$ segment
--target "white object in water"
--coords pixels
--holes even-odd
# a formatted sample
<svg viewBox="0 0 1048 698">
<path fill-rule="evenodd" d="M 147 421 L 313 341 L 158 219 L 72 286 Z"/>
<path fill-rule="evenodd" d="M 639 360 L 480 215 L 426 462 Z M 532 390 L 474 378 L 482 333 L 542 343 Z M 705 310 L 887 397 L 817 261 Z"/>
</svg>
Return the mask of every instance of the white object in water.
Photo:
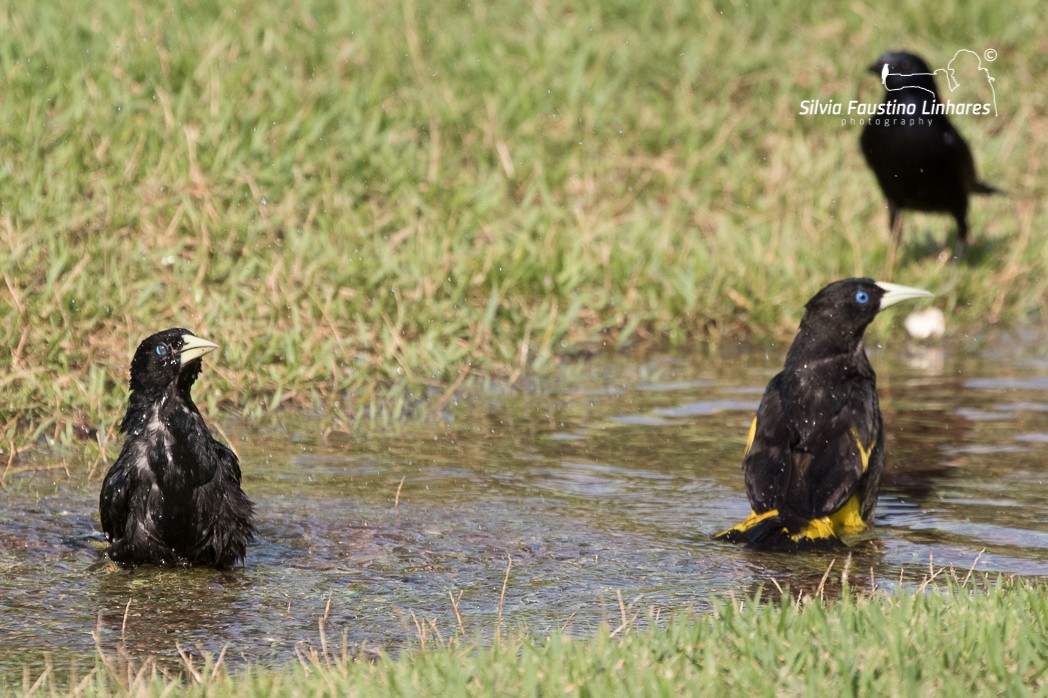
<svg viewBox="0 0 1048 698">
<path fill-rule="evenodd" d="M 942 337 L 945 332 L 945 318 L 943 312 L 934 306 L 923 310 L 910 313 L 904 321 L 904 327 L 911 337 L 919 340 Z"/>
</svg>

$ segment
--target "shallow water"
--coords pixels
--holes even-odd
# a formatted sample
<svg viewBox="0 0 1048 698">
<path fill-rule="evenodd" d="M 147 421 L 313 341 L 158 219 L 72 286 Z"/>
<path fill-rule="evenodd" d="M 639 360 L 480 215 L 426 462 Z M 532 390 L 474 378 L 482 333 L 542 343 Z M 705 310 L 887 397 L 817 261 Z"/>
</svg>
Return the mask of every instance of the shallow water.
<svg viewBox="0 0 1048 698">
<path fill-rule="evenodd" d="M 763 352 L 694 357 L 660 357 L 640 363 L 620 358 L 596 359 L 512 391 L 479 394 L 449 407 L 444 420 L 402 423 L 396 431 L 364 430 L 365 436 L 319 433 L 317 415 L 282 415 L 277 424 L 252 425 L 214 414 L 242 457 L 245 487 L 257 504 L 261 538 L 250 550 L 246 567 L 233 571 L 140 569 L 132 572 L 97 563 L 97 474 L 85 485 L 85 472 L 49 470 L 9 477 L 0 502 L 0 675 L 20 680 L 23 666 L 94 664 L 98 649 L 176 661 L 180 648 L 188 654 L 226 652 L 226 662 L 285 663 L 321 646 L 321 628 L 332 652 L 341 645 L 395 649 L 417 638 L 416 621 L 449 637 L 458 627 L 452 596 L 470 637 L 494 634 L 508 561 L 512 560 L 503 609 L 503 627 L 588 634 L 602 621 L 618 625 L 623 605 L 632 613 L 704 608 L 727 593 L 744 595 L 773 582 L 796 591 L 815 588 L 837 554 L 757 554 L 710 541 L 708 536 L 748 514 L 739 466 L 746 431 L 765 383 L 780 367 L 785 346 Z M 921 349 L 909 344 L 872 349 L 889 438 L 889 470 L 874 531 L 855 543 L 850 569 L 853 583 L 887 585 L 921 579 L 931 564 L 1048 577 L 1048 352 L 1040 335 L 995 339 L 968 338 L 944 348 Z"/>
</svg>

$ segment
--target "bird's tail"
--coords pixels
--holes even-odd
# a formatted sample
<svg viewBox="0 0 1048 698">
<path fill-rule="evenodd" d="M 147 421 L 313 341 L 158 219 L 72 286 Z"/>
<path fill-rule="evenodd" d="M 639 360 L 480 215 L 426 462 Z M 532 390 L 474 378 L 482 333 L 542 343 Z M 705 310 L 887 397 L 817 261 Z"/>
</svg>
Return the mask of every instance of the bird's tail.
<svg viewBox="0 0 1048 698">
<path fill-rule="evenodd" d="M 824 517 L 810 521 L 790 522 L 775 509 L 761 514 L 753 513 L 745 520 L 737 525 L 713 535 L 713 539 L 743 545 L 756 550 L 791 552 L 805 550 L 825 550 L 836 549 L 844 546 L 829 518 Z"/>
<path fill-rule="evenodd" d="M 1004 191 L 986 183 L 978 180 L 972 185 L 971 193 L 987 195 L 1004 194 Z"/>
<path fill-rule="evenodd" d="M 731 543 L 740 544 L 755 548 L 764 549 L 787 534 L 786 522 L 776 509 L 760 514 L 753 512 L 742 522 L 732 527 L 713 535 L 713 539 Z"/>
</svg>

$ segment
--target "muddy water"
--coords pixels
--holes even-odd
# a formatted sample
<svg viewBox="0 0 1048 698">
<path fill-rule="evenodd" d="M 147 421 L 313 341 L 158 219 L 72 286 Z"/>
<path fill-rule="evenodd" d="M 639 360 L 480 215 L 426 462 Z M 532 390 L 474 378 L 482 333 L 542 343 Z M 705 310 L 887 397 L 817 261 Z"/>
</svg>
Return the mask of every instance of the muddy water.
<svg viewBox="0 0 1048 698">
<path fill-rule="evenodd" d="M 175 661 L 179 654 L 225 653 L 226 662 L 286 663 L 322 644 L 394 649 L 415 640 L 418 624 L 449 637 L 458 627 L 453 598 L 469 636 L 492 636 L 497 623 L 502 585 L 510 562 L 502 624 L 540 634 L 562 629 L 583 636 L 603 621 L 617 626 L 623 611 L 705 609 L 725 593 L 745 594 L 772 582 L 796 590 L 814 587 L 837 556 L 756 554 L 709 541 L 709 535 L 748 513 L 739 466 L 745 433 L 764 386 L 780 366 L 785 347 L 701 357 L 660 357 L 640 363 L 618 358 L 598 359 L 510 391 L 478 394 L 449 407 L 443 420 L 404 423 L 394 431 L 366 430 L 360 435 L 320 434 L 323 415 L 283 415 L 273 425 L 238 424 L 232 416 L 216 415 L 244 461 L 245 487 L 258 505 L 261 535 L 244 568 L 231 572 L 142 569 L 131 572 L 97 564 L 97 475 L 85 485 L 85 472 L 49 469 L 8 477 L 0 502 L 0 675 L 20 680 L 23 666 L 94 664 L 99 649 Z M 890 463 L 876 530 L 855 543 L 851 564 L 853 583 L 887 585 L 918 581 L 932 564 L 1048 577 L 1048 356 L 1041 336 L 991 339 L 969 337 L 942 348 L 872 348 L 889 435 Z"/>
</svg>

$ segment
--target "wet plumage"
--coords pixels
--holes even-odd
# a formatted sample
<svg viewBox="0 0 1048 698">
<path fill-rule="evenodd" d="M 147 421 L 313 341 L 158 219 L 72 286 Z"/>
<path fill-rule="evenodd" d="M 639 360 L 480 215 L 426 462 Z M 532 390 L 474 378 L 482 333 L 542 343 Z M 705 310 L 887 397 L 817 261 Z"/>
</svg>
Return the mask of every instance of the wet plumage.
<svg viewBox="0 0 1048 698">
<path fill-rule="evenodd" d="M 885 460 L 883 426 L 876 390 L 876 376 L 862 345 L 863 332 L 879 311 L 901 301 L 931 295 L 927 291 L 866 279 L 847 279 L 829 284 L 810 300 L 796 336 L 788 352 L 783 370 L 768 384 L 751 427 L 743 463 L 745 485 L 752 512 L 744 522 L 717 534 L 715 538 L 763 549 L 798 549 L 839 545 L 841 537 L 871 526 Z"/>
<path fill-rule="evenodd" d="M 150 563 L 168 566 L 202 565 L 229 568 L 245 558 L 247 543 L 254 537 L 253 506 L 241 488 L 241 473 L 237 457 L 230 449 L 213 438 L 189 392 L 201 370 L 201 357 L 218 346 L 177 327 L 149 336 L 139 346 L 131 363 L 129 405 L 120 427 L 126 438 L 119 456 L 105 478 L 100 497 L 101 524 L 109 545 L 106 551 L 111 560 L 127 566 Z"/>
<path fill-rule="evenodd" d="M 869 67 L 870 72 L 882 77 L 886 87 L 884 104 L 895 105 L 898 116 L 882 116 L 880 126 L 872 120 L 863 129 L 860 141 L 863 153 L 888 203 L 893 255 L 902 233 L 901 211 L 908 210 L 950 213 L 957 223 L 957 239 L 953 254 L 955 258 L 961 256 L 967 242 L 969 228 L 967 218 L 970 194 L 996 194 L 997 189 L 979 180 L 969 146 L 945 114 L 928 114 L 940 100 L 932 72 L 920 57 L 906 52 L 888 52 Z M 908 117 L 897 109 L 904 105 L 913 105 L 915 114 Z M 910 125 L 909 120 L 924 120 Z M 897 123 L 896 119 L 905 119 L 906 123 Z"/>
</svg>

